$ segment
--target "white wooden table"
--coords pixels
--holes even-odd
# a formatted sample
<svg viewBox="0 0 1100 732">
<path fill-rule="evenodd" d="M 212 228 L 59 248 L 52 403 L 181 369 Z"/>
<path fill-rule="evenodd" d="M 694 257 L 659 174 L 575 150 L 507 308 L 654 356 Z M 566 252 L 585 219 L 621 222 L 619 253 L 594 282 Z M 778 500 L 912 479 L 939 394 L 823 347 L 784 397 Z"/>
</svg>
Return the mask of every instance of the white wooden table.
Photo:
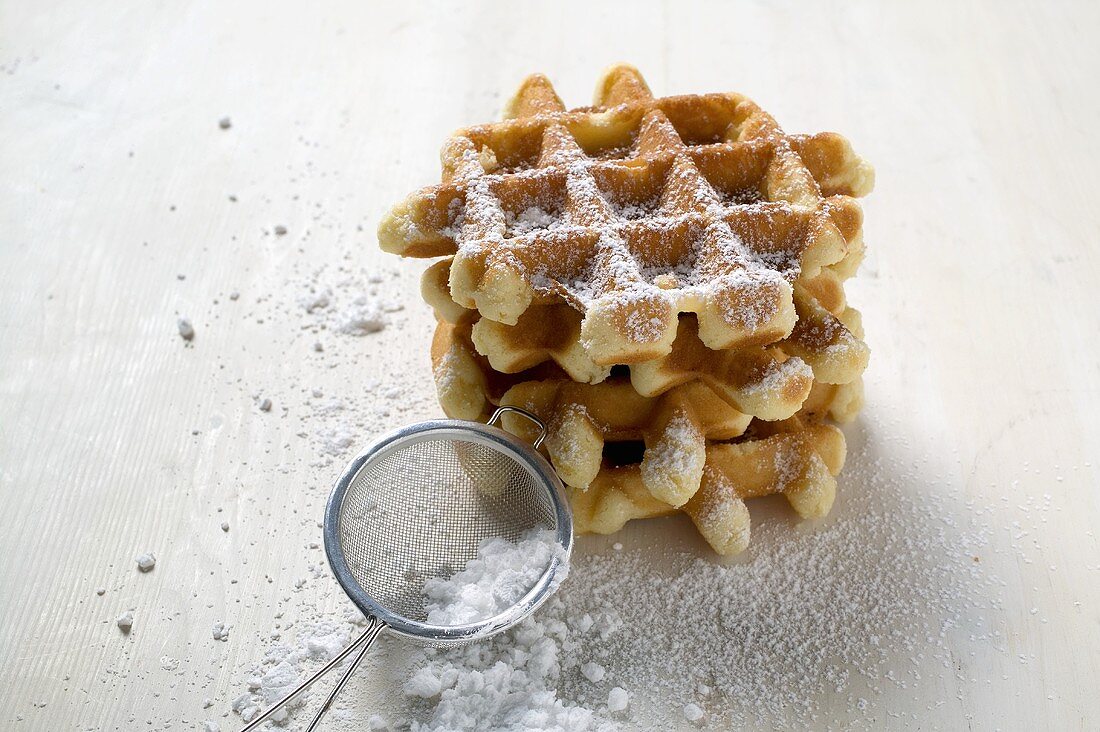
<svg viewBox="0 0 1100 732">
<path fill-rule="evenodd" d="M 873 353 L 865 417 L 885 460 L 944 455 L 936 480 L 993 512 L 988 569 L 1004 581 L 1004 608 L 997 618 L 1009 650 L 978 645 L 961 680 L 885 691 L 871 700 L 879 728 L 1094 729 L 1100 726 L 1100 472 L 1100 219 L 1097 215 L 1100 7 L 1086 3 L 663 3 L 641 11 L 632 3 L 467 3 L 450 8 L 373 8 L 364 3 L 81 2 L 7 3 L 0 14 L 0 695 L 0 728 L 18 730 L 191 729 L 224 713 L 272 628 L 341 605 L 315 542 L 326 488 L 340 461 L 317 467 L 320 443 L 309 430 L 311 390 L 348 396 L 357 441 L 394 424 L 436 414 L 426 360 L 431 317 L 414 295 L 420 264 L 392 261 L 376 249 L 372 230 L 388 203 L 437 176 L 436 150 L 451 127 L 490 120 L 514 85 L 529 71 L 547 71 L 568 103 L 585 103 L 601 67 L 620 59 L 638 64 L 658 94 L 734 89 L 755 98 L 791 131 L 840 130 L 878 168 L 877 190 L 865 203 L 869 258 L 850 295 L 863 311 Z M 407 304 L 375 337 L 338 339 L 306 330 L 295 298 L 316 268 L 329 283 L 341 269 L 392 272 L 378 288 Z M 1013 551 L 1015 507 L 1044 497 L 1052 510 L 1025 525 L 1030 555 Z M 382 391 L 398 381 L 417 394 L 387 408 Z M 179 314 L 192 318 L 198 335 L 187 348 L 175 331 Z M 127 607 L 135 610 L 135 632 L 123 637 L 113 621 Z M 139 574 L 132 558 L 147 549 L 158 557 L 155 571 Z M 214 621 L 232 623 L 229 642 L 210 640 Z M 255 407 L 265 394 L 275 402 L 270 414 Z"/>
</svg>

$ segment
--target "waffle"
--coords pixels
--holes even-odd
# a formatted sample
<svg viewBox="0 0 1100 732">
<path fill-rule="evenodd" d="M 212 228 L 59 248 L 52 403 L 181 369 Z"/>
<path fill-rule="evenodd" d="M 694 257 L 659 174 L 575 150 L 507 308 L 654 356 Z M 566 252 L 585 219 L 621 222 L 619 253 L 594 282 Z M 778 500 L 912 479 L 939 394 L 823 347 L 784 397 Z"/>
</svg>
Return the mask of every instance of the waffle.
<svg viewBox="0 0 1100 732">
<path fill-rule="evenodd" d="M 768 427 L 758 435 L 735 443 L 707 444 L 700 488 L 681 510 L 690 517 L 702 536 L 719 555 L 733 555 L 747 547 L 750 537 L 750 517 L 745 501 L 756 497 L 783 494 L 800 518 L 817 518 L 827 515 L 836 496 L 836 476 L 844 465 L 845 443 L 842 432 L 829 425 L 807 423 L 796 417 L 781 423 L 764 423 Z M 631 464 L 626 466 L 606 467 L 586 490 L 569 489 L 576 530 L 580 533 L 615 533 L 629 520 L 670 515 L 678 509 L 655 498 L 645 485 L 641 465 Z"/>
<path fill-rule="evenodd" d="M 840 423 L 849 423 L 855 418 L 863 406 L 864 398 L 863 384 L 861 378 L 845 384 L 827 384 L 819 381 L 814 384 L 800 412 L 806 419 L 819 421 L 828 418 Z"/>
<path fill-rule="evenodd" d="M 547 429 L 545 447 L 553 466 L 567 486 L 586 490 L 606 466 L 605 449 L 623 443 L 635 443 L 641 454 L 639 465 L 641 483 L 655 499 L 678 508 L 689 500 L 699 489 L 708 441 L 724 440 L 743 435 L 752 418 L 732 408 L 700 381 L 685 383 L 654 399 L 638 395 L 627 380 L 614 378 L 597 385 L 579 384 L 566 380 L 525 381 L 509 389 L 501 398 L 501 404 L 522 407 L 543 419 Z M 529 422 L 505 414 L 503 427 L 532 441 L 538 435 Z"/>
<path fill-rule="evenodd" d="M 409 256 L 455 255 L 448 279 L 454 303 L 480 312 L 482 319 L 515 326 L 531 307 L 564 303 L 581 314 L 576 342 L 596 366 L 639 363 L 669 355 L 677 337 L 678 313 L 695 313 L 699 340 L 714 351 L 770 344 L 791 335 L 797 322 L 796 283 L 850 258 L 852 244 L 844 229 L 860 216 L 851 196 L 864 195 L 874 183 L 871 170 L 839 135 L 791 136 L 750 100 L 734 93 L 654 98 L 636 69 L 617 65 L 599 83 L 594 106 L 567 112 L 545 77 L 530 77 L 506 108 L 506 121 L 459 130 L 443 147 L 443 183 L 414 193 L 387 213 L 378 230 L 382 249 Z"/>
<path fill-rule="evenodd" d="M 629 366 L 630 381 L 642 396 L 658 396 L 683 383 L 698 379 L 704 381 L 718 396 L 743 413 L 768 420 L 786 419 L 797 411 L 808 394 L 815 373 L 811 368 L 816 363 L 823 379 L 844 384 L 859 377 L 870 354 L 862 340 L 810 296 L 799 294 L 795 301 L 809 320 L 796 326 L 791 338 L 794 346 L 807 360 L 787 354 L 781 348 L 756 346 L 737 350 L 711 351 L 699 339 L 697 321 L 689 316 L 681 317 L 671 352 L 666 356 Z M 514 327 L 478 318 L 477 313 L 455 304 L 446 286 L 447 259 L 428 268 L 422 280 L 422 293 L 442 321 L 462 324 L 463 338 L 482 358 L 475 359 L 483 371 L 501 374 L 519 374 L 552 360 L 570 379 L 583 383 L 601 383 L 612 371 L 591 362 L 577 342 L 580 315 L 564 304 L 532 307 Z M 858 322 L 854 311 L 843 309 L 850 322 Z"/>
</svg>

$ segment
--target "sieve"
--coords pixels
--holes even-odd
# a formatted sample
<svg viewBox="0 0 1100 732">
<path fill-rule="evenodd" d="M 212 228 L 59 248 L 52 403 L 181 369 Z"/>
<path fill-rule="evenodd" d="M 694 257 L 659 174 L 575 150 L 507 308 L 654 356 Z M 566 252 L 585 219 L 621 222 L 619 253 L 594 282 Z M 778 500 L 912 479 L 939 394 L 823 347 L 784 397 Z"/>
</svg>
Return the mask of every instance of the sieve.
<svg viewBox="0 0 1100 732">
<path fill-rule="evenodd" d="M 572 516 L 560 478 L 537 450 L 547 434 L 545 426 L 537 416 L 514 406 L 496 408 L 487 424 L 458 420 L 434 420 L 408 425 L 378 439 L 349 463 L 335 484 L 327 504 L 323 526 L 325 550 L 334 577 L 367 619 L 367 629 L 327 664 L 242 729 L 251 731 L 352 654 L 356 655 L 306 729 L 315 729 L 383 629 L 431 646 L 459 645 L 481 640 L 512 627 L 536 609 L 556 590 L 572 547 Z M 429 622 L 424 583 L 431 578 L 450 578 L 475 557 L 483 540 L 499 537 L 515 542 L 534 528 L 550 530 L 562 551 L 552 552 L 546 568 L 522 598 L 498 614 L 468 624 L 440 625 Z M 496 426 L 502 415 L 509 412 L 528 418 L 541 429 L 538 438 L 529 444 Z"/>
</svg>

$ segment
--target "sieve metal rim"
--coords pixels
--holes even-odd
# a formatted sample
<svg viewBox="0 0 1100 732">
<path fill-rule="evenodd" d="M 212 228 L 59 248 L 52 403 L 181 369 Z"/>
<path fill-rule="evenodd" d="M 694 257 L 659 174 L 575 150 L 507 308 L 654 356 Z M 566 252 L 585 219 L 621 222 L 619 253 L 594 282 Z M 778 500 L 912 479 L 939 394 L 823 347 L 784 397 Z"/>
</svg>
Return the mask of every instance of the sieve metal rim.
<svg viewBox="0 0 1100 732">
<path fill-rule="evenodd" d="M 494 448 L 511 457 L 547 485 L 553 495 L 557 541 L 564 548 L 566 561 L 571 553 L 573 542 L 573 525 L 572 514 L 562 481 L 548 461 L 530 444 L 495 426 L 464 420 L 430 420 L 401 427 L 378 438 L 350 461 L 333 486 L 325 510 L 323 533 L 326 555 L 333 574 L 351 601 L 366 615 L 384 623 L 390 630 L 413 640 L 441 645 L 466 643 L 486 638 L 515 624 L 534 611 L 553 594 L 556 585 L 553 580 L 562 561 L 555 557 L 541 578 L 524 597 L 506 612 L 477 623 L 453 626 L 441 626 L 410 620 L 391 612 L 374 600 L 356 581 L 345 558 L 338 528 L 340 514 L 347 491 L 361 472 L 396 450 L 426 440 L 455 439 L 482 444 Z"/>
</svg>

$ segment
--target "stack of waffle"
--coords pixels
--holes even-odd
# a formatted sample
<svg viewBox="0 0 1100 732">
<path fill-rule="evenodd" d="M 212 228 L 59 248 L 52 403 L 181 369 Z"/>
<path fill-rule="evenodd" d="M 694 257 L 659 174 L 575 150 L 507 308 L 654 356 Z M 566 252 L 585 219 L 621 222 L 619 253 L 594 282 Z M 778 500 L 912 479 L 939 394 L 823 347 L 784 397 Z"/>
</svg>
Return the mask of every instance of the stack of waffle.
<svg viewBox="0 0 1100 732">
<path fill-rule="evenodd" d="M 861 374 L 869 360 L 858 312 L 846 305 L 843 282 L 855 273 L 862 255 L 862 212 L 854 197 L 870 192 L 874 173 L 839 134 L 788 135 L 753 102 L 735 93 L 654 98 L 637 70 L 620 64 L 604 74 L 592 107 L 567 110 L 544 75 L 529 76 L 506 108 L 504 121 L 460 130 L 443 146 L 441 184 L 415 192 L 388 212 L 378 231 L 384 251 L 415 257 L 445 257 L 426 269 L 421 290 L 439 319 L 431 353 L 440 403 L 452 418 L 484 420 L 497 405 L 516 405 L 539 415 L 549 428 L 544 450 L 570 491 L 577 531 L 612 533 L 633 519 L 685 512 L 718 554 L 734 554 L 748 545 L 750 521 L 745 499 L 782 493 L 801 517 L 823 517 L 831 508 L 845 454 L 844 435 L 825 420 L 849 421 L 862 405 Z M 505 418 L 504 428 L 531 438 L 529 422 Z"/>
</svg>

